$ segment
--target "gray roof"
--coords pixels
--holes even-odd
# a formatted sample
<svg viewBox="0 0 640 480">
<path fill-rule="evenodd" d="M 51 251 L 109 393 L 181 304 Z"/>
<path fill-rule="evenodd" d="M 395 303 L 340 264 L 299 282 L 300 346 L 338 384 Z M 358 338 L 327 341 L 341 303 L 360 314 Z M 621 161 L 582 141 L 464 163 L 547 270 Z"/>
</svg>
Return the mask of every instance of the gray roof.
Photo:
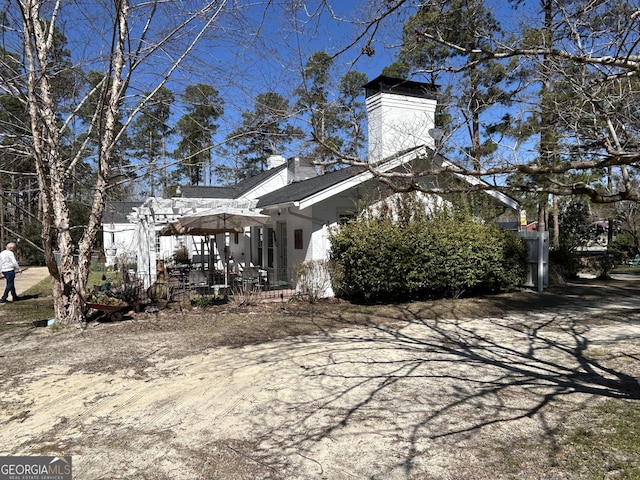
<svg viewBox="0 0 640 480">
<path fill-rule="evenodd" d="M 181 194 L 182 198 L 202 198 L 231 199 L 235 198 L 237 191 L 235 186 L 222 187 L 216 186 L 181 186 Z"/>
<path fill-rule="evenodd" d="M 105 210 L 103 214 L 102 221 L 103 224 L 118 223 L 129 223 L 129 222 L 126 216 L 133 212 L 133 208 L 142 206 L 142 202 L 138 201 L 110 201 L 105 203 Z"/>
<path fill-rule="evenodd" d="M 298 202 L 310 197 L 322 191 L 367 171 L 367 167 L 351 166 L 312 178 L 292 183 L 280 189 L 262 196 L 258 201 L 257 207 L 264 209 L 270 207 Z M 382 165 L 398 157 L 420 149 L 424 149 L 435 154 L 443 161 L 448 161 L 445 157 L 433 151 L 430 147 L 424 146 L 417 146 L 395 154 L 388 157 L 377 163 L 377 165 Z M 513 207 L 517 205 L 517 201 L 507 195 L 488 189 L 487 193 L 495 198 L 499 201 Z"/>
<path fill-rule="evenodd" d="M 269 178 L 277 174 L 288 167 L 286 163 L 275 167 L 243 180 L 234 185 L 228 186 L 185 186 L 181 187 L 183 198 L 207 198 L 236 199 L 241 197 L 247 192 L 259 185 Z"/>
<path fill-rule="evenodd" d="M 289 204 L 302 201 L 329 188 L 341 183 L 367 171 L 367 167 L 357 166 L 350 166 L 321 175 L 291 183 L 277 190 L 261 196 L 257 203 L 257 207 L 262 209 L 279 205 Z M 244 180 L 233 186 L 220 187 L 208 186 L 188 186 L 182 187 L 182 198 L 202 198 L 235 199 L 242 197 L 244 193 L 249 191 L 273 175 L 287 168 L 286 163 Z M 142 202 L 108 202 L 103 219 L 103 223 L 127 223 L 127 215 L 132 212 L 132 208 L 140 206 Z M 424 148 L 433 152 L 428 146 L 417 146 L 395 154 L 381 161 L 378 165 L 383 164 L 399 156 L 406 155 L 412 151 Z M 517 203 L 508 196 L 501 194 L 505 198 Z M 438 154 L 441 159 L 446 160 Z"/>
<path fill-rule="evenodd" d="M 258 201 L 257 208 L 265 208 L 272 206 L 296 202 L 307 198 L 339 183 L 365 172 L 367 168 L 360 166 L 350 166 L 308 179 L 302 180 L 298 182 L 294 182 L 278 190 L 262 196 Z M 417 146 L 394 154 L 380 161 L 377 165 L 379 165 L 423 147 Z"/>
<path fill-rule="evenodd" d="M 324 190 L 343 181 L 355 176 L 365 171 L 365 167 L 348 167 L 301 181 L 292 183 L 275 191 L 262 196 L 258 201 L 257 208 L 265 208 L 270 206 L 300 201 Z"/>
</svg>

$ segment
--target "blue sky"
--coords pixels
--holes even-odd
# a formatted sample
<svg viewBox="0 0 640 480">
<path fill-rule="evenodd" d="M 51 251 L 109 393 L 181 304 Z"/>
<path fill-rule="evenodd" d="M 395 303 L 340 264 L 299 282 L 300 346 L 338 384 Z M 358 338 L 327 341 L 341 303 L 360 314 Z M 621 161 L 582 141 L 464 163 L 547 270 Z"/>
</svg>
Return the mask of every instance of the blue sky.
<svg viewBox="0 0 640 480">
<path fill-rule="evenodd" d="M 238 126 L 241 110 L 252 110 L 254 96 L 269 91 L 275 91 L 289 98 L 299 83 L 303 66 L 312 53 L 322 50 L 332 54 L 342 50 L 353 41 L 362 28 L 363 10 L 367 8 L 367 0 L 351 1 L 334 1 L 333 9 L 322 8 L 323 1 L 306 2 L 306 9 L 299 10 L 295 22 L 276 4 L 272 4 L 266 9 L 260 1 L 252 7 L 243 11 L 242 23 L 244 27 L 242 31 L 235 31 L 225 25 L 224 29 L 215 26 L 213 36 L 202 41 L 190 62 L 193 66 L 178 73 L 171 85 L 179 90 L 196 80 L 215 85 L 225 102 L 225 115 L 220 120 L 219 140 Z M 395 52 L 390 46 L 397 45 L 402 22 L 389 24 L 391 31 L 380 31 L 376 37 L 375 56 L 369 57 L 361 54 L 362 44 L 356 45 L 340 54 L 336 59 L 334 72 L 337 80 L 351 68 L 365 73 L 370 80 L 381 74 L 382 68 L 393 61 Z M 280 153 L 287 157 L 301 153 L 294 148 Z M 233 28 L 237 26 L 235 18 Z"/>
<path fill-rule="evenodd" d="M 253 99 L 260 93 L 275 91 L 289 97 L 300 82 L 300 73 L 309 56 L 316 51 L 323 50 L 331 54 L 341 51 L 362 32 L 369 9 L 370 0 L 346 0 L 280 1 L 257 0 L 253 2 L 238 2 L 243 6 L 232 16 L 222 17 L 201 41 L 188 61 L 175 74 L 168 86 L 178 96 L 186 85 L 203 82 L 213 85 L 225 101 L 225 114 L 219 121 L 220 127 L 217 137 L 218 142 L 239 125 L 240 112 L 253 109 Z M 75 60 L 86 59 L 82 66 L 89 70 L 91 61 L 107 49 L 110 40 L 107 22 L 108 16 L 100 13 L 101 3 L 89 1 L 80 3 L 65 3 L 59 25 L 69 40 L 69 47 Z M 372 46 L 376 54 L 370 57 L 361 54 L 362 42 L 344 51 L 335 60 L 335 79 L 339 79 L 349 68 L 364 72 L 370 80 L 379 75 L 384 67 L 394 61 L 406 13 L 388 18 L 383 29 L 377 31 Z M 167 47 L 153 62 L 147 63 L 145 73 L 132 87 L 130 93 L 134 95 L 152 89 L 173 59 L 179 55 L 180 49 L 171 50 Z M 186 0 L 176 3 L 186 7 L 203 3 L 199 0 Z M 294 18 L 284 8 L 291 4 L 299 6 Z M 167 24 L 173 20 L 172 11 L 168 10 L 161 16 Z M 292 149 L 281 154 L 291 157 L 301 152 Z M 91 7 L 80 15 L 76 9 L 78 5 Z M 184 113 L 177 104 L 174 113 L 176 119 Z M 175 3 L 161 3 L 161 8 L 174 8 Z M 494 0 L 496 7 L 504 6 L 506 0 Z M 383 8 L 387 3 L 374 0 L 373 4 Z M 509 18 L 509 21 L 518 21 L 522 18 Z M 143 6 L 144 2 L 132 2 Z M 529 5 L 539 4 L 532 0 Z"/>
</svg>

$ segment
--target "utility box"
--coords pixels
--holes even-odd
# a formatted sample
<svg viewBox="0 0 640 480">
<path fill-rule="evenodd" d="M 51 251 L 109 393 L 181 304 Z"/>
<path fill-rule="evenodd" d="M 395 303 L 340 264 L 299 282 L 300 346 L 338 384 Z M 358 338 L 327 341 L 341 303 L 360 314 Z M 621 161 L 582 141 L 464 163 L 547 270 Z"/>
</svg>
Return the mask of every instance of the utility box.
<svg viewBox="0 0 640 480">
<path fill-rule="evenodd" d="M 526 242 L 528 249 L 528 270 L 526 282 L 524 286 L 534 288 L 541 292 L 548 286 L 549 262 L 549 232 L 520 232 L 519 234 Z"/>
</svg>

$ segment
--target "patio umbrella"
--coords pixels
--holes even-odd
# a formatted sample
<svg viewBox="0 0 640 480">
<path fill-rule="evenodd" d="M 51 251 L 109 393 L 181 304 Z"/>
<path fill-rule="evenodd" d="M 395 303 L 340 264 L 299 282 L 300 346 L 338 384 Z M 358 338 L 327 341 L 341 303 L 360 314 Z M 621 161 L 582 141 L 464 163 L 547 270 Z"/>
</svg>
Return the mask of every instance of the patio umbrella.
<svg viewBox="0 0 640 480">
<path fill-rule="evenodd" d="M 188 234 L 188 232 L 176 222 L 172 222 L 163 226 L 158 233 L 158 235 L 163 236 L 172 236 L 183 235 Z"/>
<path fill-rule="evenodd" d="M 224 230 L 211 228 L 193 227 L 187 227 L 182 225 L 180 221 L 176 220 L 165 225 L 159 230 L 158 235 L 161 236 L 170 236 L 187 235 L 204 236 L 227 232 L 233 232 L 242 233 L 243 229 L 238 229 Z"/>
<path fill-rule="evenodd" d="M 244 227 L 253 226 L 259 226 L 263 225 L 268 221 L 270 217 L 249 209 L 246 209 L 229 206 L 220 206 L 198 213 L 183 216 L 163 227 L 160 232 L 160 235 L 170 236 L 173 235 L 212 235 L 224 233 L 243 233 Z M 225 240 L 225 284 L 228 284 L 228 262 L 226 256 L 227 245 Z"/>
<path fill-rule="evenodd" d="M 191 215 L 186 215 L 181 217 L 176 220 L 178 226 L 190 232 L 202 232 L 197 234 L 212 234 L 232 232 L 236 232 L 240 233 L 244 231 L 244 227 L 264 225 L 270 217 L 248 209 L 244 209 L 228 206 L 221 206 Z"/>
<path fill-rule="evenodd" d="M 185 215 L 166 225 L 160 230 L 159 234 L 163 236 L 184 235 L 211 235 L 223 233 L 242 233 L 247 226 L 259 226 L 265 224 L 269 217 L 251 210 L 225 206 L 215 208 L 191 215 Z"/>
</svg>

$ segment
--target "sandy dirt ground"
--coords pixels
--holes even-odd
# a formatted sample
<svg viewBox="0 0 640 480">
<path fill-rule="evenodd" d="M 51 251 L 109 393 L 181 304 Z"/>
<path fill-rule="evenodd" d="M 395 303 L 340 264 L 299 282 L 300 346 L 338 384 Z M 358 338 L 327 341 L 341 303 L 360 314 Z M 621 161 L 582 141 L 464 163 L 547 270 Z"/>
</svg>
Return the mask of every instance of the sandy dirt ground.
<svg viewBox="0 0 640 480">
<path fill-rule="evenodd" d="M 85 330 L 75 329 L 53 332 L 48 328 L 13 329 L 0 335 L 0 450 L 3 455 L 72 455 L 74 479 L 368 479 L 418 479 L 577 478 L 560 469 L 548 453 L 563 454 L 558 432 L 567 419 L 579 418 L 584 407 L 610 398 L 640 400 L 640 298 L 626 293 L 588 302 L 578 296 L 567 296 L 563 305 L 484 318 L 423 317 L 400 305 L 389 322 L 336 329 L 238 346 L 219 346 L 207 328 L 222 317 L 207 313 L 183 323 L 199 327 L 176 329 L 170 326 L 179 313 L 143 314 L 123 323 L 93 323 Z M 265 313 L 253 312 L 250 321 L 258 326 Z"/>
<path fill-rule="evenodd" d="M 17 294 L 21 295 L 30 288 L 49 277 L 49 275 L 47 267 L 25 267 L 21 272 L 16 275 L 15 284 Z M 5 285 L 5 281 L 0 279 L 0 287 L 4 292 Z M 11 295 L 7 298 L 11 301 Z"/>
</svg>

